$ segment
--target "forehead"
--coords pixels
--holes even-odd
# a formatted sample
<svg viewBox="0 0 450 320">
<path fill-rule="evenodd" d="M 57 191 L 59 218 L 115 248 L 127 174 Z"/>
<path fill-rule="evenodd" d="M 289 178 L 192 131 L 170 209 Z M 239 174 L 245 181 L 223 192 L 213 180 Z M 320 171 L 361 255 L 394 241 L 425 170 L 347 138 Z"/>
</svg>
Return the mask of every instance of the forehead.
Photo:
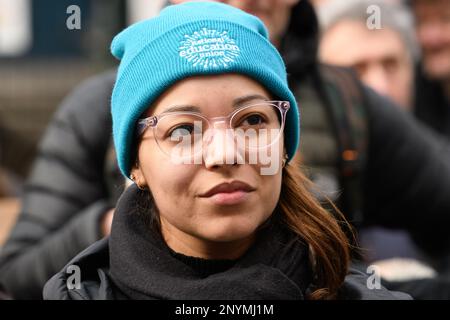
<svg viewBox="0 0 450 320">
<path fill-rule="evenodd" d="M 389 56 L 397 55 L 406 52 L 406 48 L 398 32 L 388 28 L 377 30 L 369 30 L 363 22 L 349 20 L 345 20 L 337 23 L 326 32 L 321 44 L 322 56 L 326 57 L 329 61 L 340 64 L 350 64 L 357 63 L 368 60 L 375 60 Z M 341 50 L 346 47 L 348 50 Z"/>
<path fill-rule="evenodd" d="M 239 98 L 251 95 L 258 95 L 270 99 L 271 95 L 261 84 L 247 76 L 235 74 L 221 74 L 223 75 L 199 76 L 189 77 L 178 82 L 166 90 L 155 102 L 148 110 L 147 115 L 154 114 L 158 114 L 175 105 L 193 105 L 201 109 L 207 108 L 208 110 L 222 108 L 232 108 L 235 101 Z"/>
</svg>

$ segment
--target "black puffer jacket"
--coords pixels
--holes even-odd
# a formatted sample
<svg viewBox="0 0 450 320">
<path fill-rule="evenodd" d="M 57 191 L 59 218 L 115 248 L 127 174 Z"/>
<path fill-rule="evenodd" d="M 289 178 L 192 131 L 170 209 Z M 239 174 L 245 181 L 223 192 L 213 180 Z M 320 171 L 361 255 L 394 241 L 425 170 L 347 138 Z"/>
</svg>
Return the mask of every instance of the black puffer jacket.
<svg viewBox="0 0 450 320">
<path fill-rule="evenodd" d="M 450 98 L 446 97 L 441 83 L 428 79 L 424 74 L 422 66 L 419 65 L 416 69 L 415 78 L 415 95 L 414 112 L 418 119 L 422 121 L 439 133 L 450 138 Z"/>
<path fill-rule="evenodd" d="M 149 212 L 140 212 L 142 206 L 137 205 L 142 198 L 136 186 L 131 186 L 124 193 L 117 205 L 110 238 L 101 240 L 76 257 L 59 273 L 48 282 L 44 290 L 44 299 L 73 299 L 77 300 L 106 299 L 161 299 L 228 300 L 232 299 L 247 300 L 278 300 L 305 299 L 314 277 L 309 261 L 308 247 L 281 222 L 277 220 L 276 215 L 269 219 L 259 231 L 255 242 L 243 256 L 236 260 L 208 260 L 184 256 L 169 249 L 156 228 L 149 224 Z M 358 271 L 351 270 L 340 290 L 337 299 L 410 299 L 406 294 L 390 292 L 382 287 L 368 289 L 366 276 Z M 70 266 L 77 266 L 81 282 L 77 283 L 68 278 L 72 275 Z"/>
<path fill-rule="evenodd" d="M 5 246 L 1 249 L 0 264 L 0 281 L 15 298 L 24 299 L 40 299 L 44 283 L 68 261 L 85 248 L 101 238 L 99 222 L 104 213 L 113 206 L 104 173 L 105 163 L 111 136 L 110 96 L 115 79 L 115 71 L 110 71 L 81 85 L 65 100 L 57 111 L 40 144 L 39 151 L 25 189 L 20 216 Z"/>
<path fill-rule="evenodd" d="M 123 182 L 107 183 L 104 172 L 111 136 L 110 96 L 116 73 L 112 70 L 86 82 L 64 101 L 46 133 L 25 193 L 22 212 L 10 238 L 2 251 L 0 259 L 0 282 L 15 298 L 40 298 L 43 284 L 75 255 L 100 238 L 99 220 L 114 201 L 109 201 L 115 191 L 123 189 Z M 447 230 L 450 223 L 450 158 L 447 144 L 435 140 L 426 128 L 417 123 L 412 117 L 400 111 L 390 102 L 368 89 L 363 89 L 369 118 L 368 162 L 363 169 L 364 183 L 361 194 L 364 202 L 364 218 L 366 223 L 375 223 L 391 227 L 404 227 L 423 240 L 431 249 L 450 243 L 450 235 Z M 287 37 L 291 50 L 284 52 L 292 82 L 302 83 L 312 77 L 320 77 L 315 57 L 317 37 L 317 25 L 310 4 L 306 1 L 300 1 L 291 25 L 299 31 Z M 300 150 L 304 153 L 314 153 L 323 146 L 313 144 L 310 149 Z M 114 189 L 108 189 L 107 184 L 113 185 Z M 316 87 L 317 92 L 324 92 Z"/>
</svg>

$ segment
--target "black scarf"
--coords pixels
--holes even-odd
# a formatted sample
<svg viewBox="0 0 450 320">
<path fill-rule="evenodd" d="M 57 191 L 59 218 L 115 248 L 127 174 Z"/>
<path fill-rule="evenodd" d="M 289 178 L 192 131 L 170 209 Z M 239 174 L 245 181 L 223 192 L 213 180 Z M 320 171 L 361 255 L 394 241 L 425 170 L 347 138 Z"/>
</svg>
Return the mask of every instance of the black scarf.
<svg viewBox="0 0 450 320">
<path fill-rule="evenodd" d="M 270 219 L 259 232 L 256 242 L 246 253 L 226 270 L 207 275 L 201 274 L 185 261 L 176 257 L 167 246 L 158 231 L 150 227 L 147 221 L 148 214 L 139 211 L 138 201 L 140 191 L 133 185 L 122 196 L 116 209 L 109 245 L 110 255 L 110 274 L 117 287 L 130 299 L 304 299 L 306 289 L 311 283 L 312 274 L 309 263 L 307 246 L 290 231 L 274 218 Z"/>
</svg>

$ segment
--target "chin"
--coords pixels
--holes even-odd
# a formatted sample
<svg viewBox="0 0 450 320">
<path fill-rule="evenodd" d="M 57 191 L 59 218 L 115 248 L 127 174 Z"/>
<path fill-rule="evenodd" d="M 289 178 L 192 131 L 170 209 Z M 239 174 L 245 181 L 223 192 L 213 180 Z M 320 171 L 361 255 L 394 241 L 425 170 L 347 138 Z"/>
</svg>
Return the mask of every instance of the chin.
<svg viewBox="0 0 450 320">
<path fill-rule="evenodd" d="M 432 77 L 436 79 L 445 79 L 449 77 L 450 71 L 450 62 L 448 61 L 448 57 L 443 58 L 439 57 L 434 57 L 436 58 L 430 58 L 428 62 L 425 66 L 427 73 Z"/>
<path fill-rule="evenodd" d="M 200 231 L 205 239 L 216 242 L 228 242 L 240 240 L 247 238 L 254 234 L 259 225 L 255 222 L 243 221 L 241 219 L 237 219 L 234 221 L 230 221 L 224 222 L 224 221 L 213 223 L 211 225 Z"/>
</svg>

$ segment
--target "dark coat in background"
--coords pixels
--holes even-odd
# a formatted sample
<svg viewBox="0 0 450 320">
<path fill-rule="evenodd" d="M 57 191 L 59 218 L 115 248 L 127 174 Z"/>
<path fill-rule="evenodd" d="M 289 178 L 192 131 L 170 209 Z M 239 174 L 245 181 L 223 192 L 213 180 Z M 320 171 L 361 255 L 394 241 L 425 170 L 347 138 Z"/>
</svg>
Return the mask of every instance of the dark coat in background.
<svg viewBox="0 0 450 320">
<path fill-rule="evenodd" d="M 450 140 L 450 98 L 446 97 L 443 86 L 439 82 L 428 79 L 424 74 L 421 66 L 419 65 L 416 69 L 415 82 L 415 91 L 414 112 L 416 117 L 432 128 L 438 133 L 449 138 Z"/>
</svg>

